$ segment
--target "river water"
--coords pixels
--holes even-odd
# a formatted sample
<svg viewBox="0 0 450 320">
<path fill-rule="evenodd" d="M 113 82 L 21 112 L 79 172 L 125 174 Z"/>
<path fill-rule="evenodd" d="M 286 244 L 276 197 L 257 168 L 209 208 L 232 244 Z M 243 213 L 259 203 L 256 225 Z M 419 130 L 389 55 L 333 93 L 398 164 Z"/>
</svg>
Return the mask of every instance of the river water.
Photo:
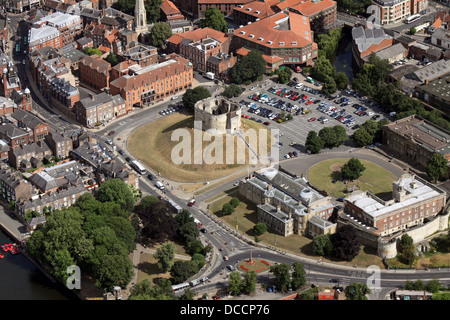
<svg viewBox="0 0 450 320">
<path fill-rule="evenodd" d="M 351 28 L 344 28 L 342 32 L 342 36 L 339 45 L 337 53 L 334 57 L 330 59 L 331 63 L 335 66 L 337 72 L 343 71 L 347 76 L 350 82 L 350 84 L 354 77 L 354 72 L 356 72 L 352 58 L 352 43 Z"/>
<path fill-rule="evenodd" d="M 54 283 L 49 279 L 30 261 L 22 254 L 13 255 L 8 252 L 4 252 L 0 247 L 0 252 L 4 254 L 4 258 L 0 259 L 0 301 L 9 300 L 68 300 L 75 299 L 74 295 L 69 291 L 64 290 L 58 285 Z M 4 232 L 0 230 L 0 245 L 13 242 Z"/>
</svg>

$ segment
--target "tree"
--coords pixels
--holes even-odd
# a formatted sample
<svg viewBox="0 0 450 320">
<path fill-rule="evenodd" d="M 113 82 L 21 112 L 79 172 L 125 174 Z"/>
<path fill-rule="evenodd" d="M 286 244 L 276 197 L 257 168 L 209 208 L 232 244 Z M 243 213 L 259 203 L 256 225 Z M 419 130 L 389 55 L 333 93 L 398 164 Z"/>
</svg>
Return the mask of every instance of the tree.
<svg viewBox="0 0 450 320">
<path fill-rule="evenodd" d="M 450 292 L 437 292 L 433 294 L 431 299 L 434 300 L 450 300 Z"/>
<path fill-rule="evenodd" d="M 135 5 L 136 4 L 135 0 L 118 0 L 117 3 L 113 4 L 113 7 L 127 14 L 129 14 L 134 15 L 134 11 Z"/>
<path fill-rule="evenodd" d="M 256 291 L 256 278 L 257 276 L 255 271 L 246 271 L 241 282 L 241 287 L 242 291 L 246 294 L 250 294 Z"/>
<path fill-rule="evenodd" d="M 172 30 L 169 24 L 165 22 L 158 22 L 156 23 L 155 23 L 149 34 L 148 39 L 151 45 L 164 49 L 166 48 L 166 40 L 170 37 L 172 36 Z"/>
<path fill-rule="evenodd" d="M 142 231 L 143 241 L 151 242 L 152 240 L 156 242 L 163 242 L 169 239 L 173 239 L 177 234 L 177 222 L 173 214 L 171 205 L 166 201 L 160 201 L 152 204 L 147 208 L 142 208 L 137 205 L 136 211 L 142 222 L 143 226 Z"/>
<path fill-rule="evenodd" d="M 205 87 L 201 86 L 194 87 L 196 88 L 186 90 L 182 98 L 182 103 L 183 101 L 184 106 L 194 111 L 194 107 L 195 103 L 201 100 L 211 97 L 211 94 Z"/>
<path fill-rule="evenodd" d="M 245 83 L 249 83 L 257 80 L 261 76 L 265 73 L 266 69 L 266 62 L 259 51 L 251 51 L 235 64 L 231 71 L 231 75 L 234 83 L 239 84 Z"/>
<path fill-rule="evenodd" d="M 315 79 L 323 83 L 323 88 L 327 82 L 331 83 L 331 78 L 333 81 L 334 87 L 336 87 L 336 84 L 334 83 L 334 79 L 336 75 L 336 71 L 334 66 L 331 63 L 329 59 L 327 59 L 325 55 L 320 55 L 319 53 L 319 56 L 316 61 L 315 60 L 314 66 L 311 70 L 311 76 Z M 333 92 L 337 90 L 335 89 L 335 90 Z"/>
<path fill-rule="evenodd" d="M 105 58 L 105 62 L 106 61 L 110 63 L 112 67 L 118 64 L 119 63 L 119 59 L 118 59 L 117 55 L 116 55 L 112 52 L 110 52 L 108 56 Z"/>
<path fill-rule="evenodd" d="M 417 31 L 418 30 L 414 27 L 411 27 L 413 28 L 410 28 L 410 32 L 413 36 Z"/>
<path fill-rule="evenodd" d="M 369 287 L 365 284 L 361 283 L 353 283 L 345 288 L 345 292 L 347 299 L 352 300 L 368 300 L 367 295 L 367 294 L 371 293 L 371 291 Z"/>
<path fill-rule="evenodd" d="M 362 173 L 365 169 L 364 165 L 363 165 L 359 159 L 355 158 L 351 158 L 341 169 L 341 174 L 344 179 L 353 181 L 354 180 L 358 179 L 362 174 Z"/>
<path fill-rule="evenodd" d="M 315 131 L 309 131 L 306 140 L 305 145 L 307 150 L 313 154 L 318 154 L 324 146 L 324 143 Z"/>
<path fill-rule="evenodd" d="M 347 76 L 344 72 L 337 72 L 335 77 L 334 79 L 338 90 L 342 90 L 346 89 L 349 83 L 349 80 Z"/>
<path fill-rule="evenodd" d="M 306 273 L 304 269 L 304 265 L 298 262 L 294 262 L 292 266 L 293 271 L 292 272 L 292 279 L 291 283 L 293 290 L 295 290 L 306 284 Z"/>
<path fill-rule="evenodd" d="M 332 238 L 333 248 L 333 256 L 341 260 L 350 261 L 359 253 L 360 247 L 361 245 L 352 227 L 347 225 L 338 229 Z"/>
<path fill-rule="evenodd" d="M 208 27 L 221 32 L 226 33 L 228 32 L 228 26 L 226 21 L 225 20 L 223 13 L 214 6 L 212 6 L 205 11 L 205 18 L 200 20 L 199 23 L 199 27 L 202 28 Z"/>
<path fill-rule="evenodd" d="M 362 126 L 356 130 L 353 135 L 353 139 L 357 144 L 357 145 L 361 147 L 373 144 L 373 142 L 374 136 L 370 133 L 367 130 L 367 129 Z"/>
<path fill-rule="evenodd" d="M 90 56 L 94 55 L 98 55 L 100 57 L 102 56 L 102 52 L 97 48 L 89 47 L 83 50 L 84 53 Z"/>
<path fill-rule="evenodd" d="M 229 202 L 232 207 L 235 208 L 240 204 L 240 202 L 239 198 L 235 197 L 234 197 L 229 201 L 231 202 Z"/>
<path fill-rule="evenodd" d="M 283 263 L 279 264 L 270 266 L 270 272 L 274 274 L 276 278 L 276 283 L 277 289 L 278 287 L 280 291 L 287 291 L 288 287 L 291 282 L 290 271 L 291 267 L 287 264 Z"/>
<path fill-rule="evenodd" d="M 315 236 L 312 242 L 312 247 L 313 253 L 322 256 L 328 256 L 332 254 L 333 250 L 333 243 L 332 243 L 330 235 L 325 234 L 321 235 Z"/>
<path fill-rule="evenodd" d="M 233 206 L 229 203 L 225 203 L 222 208 L 222 215 L 226 216 L 227 215 L 231 215 L 234 211 L 235 210 Z"/>
<path fill-rule="evenodd" d="M 114 255 L 104 255 L 96 266 L 94 270 L 95 281 L 97 288 L 105 288 L 108 290 L 112 290 L 114 286 L 122 286 L 126 287 L 131 280 L 134 272 L 133 265 L 130 259 L 125 255 L 116 254 Z"/>
<path fill-rule="evenodd" d="M 332 127 L 333 130 L 335 135 L 335 145 L 336 147 L 341 145 L 345 143 L 349 138 L 345 128 L 341 125 L 337 125 Z"/>
<path fill-rule="evenodd" d="M 156 285 L 152 287 L 150 281 L 146 279 L 140 282 L 133 286 L 130 292 L 129 300 L 175 300 L 175 297 L 171 288 L 171 284 L 169 280 L 161 278 Z"/>
<path fill-rule="evenodd" d="M 232 295 L 238 295 L 241 291 L 241 281 L 242 281 L 240 273 L 238 271 L 234 271 L 229 274 L 230 279 L 228 287 L 228 291 L 231 292 Z"/>
<path fill-rule="evenodd" d="M 224 96 L 228 98 L 230 98 L 237 97 L 241 95 L 242 91 L 240 87 L 234 84 L 231 84 L 227 86 L 222 94 Z"/>
<path fill-rule="evenodd" d="M 259 236 L 267 232 L 268 228 L 266 224 L 262 222 L 258 222 L 258 223 L 254 225 L 253 230 L 254 234 L 257 236 Z"/>
<path fill-rule="evenodd" d="M 412 265 L 414 262 L 416 257 L 415 254 L 415 246 L 413 240 L 408 234 L 403 234 L 399 243 L 398 257 L 400 261 L 408 265 Z"/>
<path fill-rule="evenodd" d="M 147 23 L 156 23 L 158 22 L 160 18 L 161 6 L 163 2 L 162 0 L 147 0 L 143 2 L 146 10 L 146 13 Z"/>
<path fill-rule="evenodd" d="M 434 294 L 435 293 L 439 292 L 442 286 L 439 280 L 437 279 L 432 279 L 432 280 L 428 282 L 427 287 L 427 291 L 428 291 Z"/>
<path fill-rule="evenodd" d="M 278 71 L 278 82 L 284 84 L 288 83 L 290 80 L 292 75 L 292 71 L 290 68 L 286 67 L 285 68 Z"/>
<path fill-rule="evenodd" d="M 178 260 L 180 261 L 175 261 L 170 271 L 170 273 L 172 277 L 175 284 L 183 283 L 184 282 L 196 273 L 196 271 L 193 267 L 193 264 L 189 261 L 184 261 Z"/>
<path fill-rule="evenodd" d="M 325 147 L 327 147 L 331 148 L 339 145 L 337 143 L 337 138 L 335 132 L 332 127 L 323 127 L 319 132 L 319 136 Z"/>
<path fill-rule="evenodd" d="M 446 158 L 440 153 L 434 153 L 430 159 L 428 161 L 426 169 L 426 172 L 429 178 L 435 183 L 441 178 L 446 178 L 447 176 L 447 164 L 448 162 Z"/>
<path fill-rule="evenodd" d="M 164 273 L 170 270 L 173 264 L 173 260 L 175 255 L 175 248 L 173 244 L 169 242 L 167 243 L 166 243 L 161 247 L 157 249 L 155 255 L 154 253 L 154 258 L 158 260 L 158 265 L 160 268 Z"/>
<path fill-rule="evenodd" d="M 337 91 L 337 88 L 336 83 L 333 77 L 329 76 L 327 76 L 324 81 L 322 87 L 322 92 L 327 95 L 330 95 Z"/>
<path fill-rule="evenodd" d="M 109 179 L 102 184 L 98 190 L 98 194 L 97 199 L 101 202 L 113 202 L 118 204 L 124 209 L 130 212 L 134 209 L 134 197 L 127 185 L 123 180 L 119 179 Z"/>
</svg>

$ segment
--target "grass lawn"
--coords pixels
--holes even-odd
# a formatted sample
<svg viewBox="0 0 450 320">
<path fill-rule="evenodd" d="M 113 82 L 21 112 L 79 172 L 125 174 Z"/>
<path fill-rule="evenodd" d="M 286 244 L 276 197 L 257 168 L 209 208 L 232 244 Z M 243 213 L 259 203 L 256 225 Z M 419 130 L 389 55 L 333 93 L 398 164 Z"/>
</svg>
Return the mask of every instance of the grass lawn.
<svg viewBox="0 0 450 320">
<path fill-rule="evenodd" d="M 338 158 L 323 161 L 310 168 L 307 175 L 309 182 L 319 190 L 325 190 L 330 195 L 337 198 L 347 195 L 344 193 L 346 186 L 343 181 L 339 181 L 340 173 L 340 168 L 351 158 Z M 369 161 L 361 160 L 366 169 L 363 172 L 361 177 L 354 182 L 359 188 L 359 189 L 364 191 L 369 190 L 382 199 L 390 198 L 392 191 L 392 182 L 398 178 L 389 171 Z M 333 184 L 333 179 L 338 180 Z"/>
<path fill-rule="evenodd" d="M 198 150 L 205 156 L 201 157 L 206 160 L 207 156 L 216 157 L 215 151 L 222 152 L 222 156 L 217 153 L 217 160 L 209 164 L 202 160 L 202 164 L 194 164 L 194 154 L 196 150 L 194 147 L 194 128 L 193 130 L 194 116 L 180 113 L 175 113 L 159 120 L 143 126 L 134 131 L 128 140 L 128 148 L 134 156 L 156 171 L 160 173 L 169 180 L 181 182 L 195 182 L 206 181 L 231 175 L 238 170 L 245 168 L 246 164 L 238 164 L 237 161 L 238 152 L 236 147 L 232 150 L 235 153 L 229 153 L 236 159 L 230 164 L 226 164 L 226 154 L 225 150 L 221 149 L 214 150 L 214 145 L 217 137 L 200 132 L 203 136 L 203 142 L 202 149 Z M 184 137 L 172 142 L 172 135 L 176 129 L 186 129 L 191 141 L 191 155 L 187 154 L 187 159 L 190 158 L 190 163 L 175 164 L 172 159 L 172 151 L 177 145 L 181 157 L 185 150 L 180 148 Z M 242 130 L 253 129 L 267 128 L 263 125 L 247 119 L 242 119 Z M 245 158 L 247 164 L 249 157 L 249 152 L 246 147 Z M 224 148 L 226 147 L 226 139 L 222 136 Z M 237 137 L 232 137 L 234 140 L 234 145 L 237 146 Z M 270 143 L 271 139 L 268 140 L 268 150 L 270 150 Z M 208 137 L 211 141 L 207 141 Z"/>
<path fill-rule="evenodd" d="M 167 273 L 162 272 L 158 266 L 158 261 L 153 257 L 154 253 L 142 253 L 140 257 L 138 268 L 137 283 L 141 282 L 142 280 L 147 279 L 153 284 L 156 284 L 159 279 L 163 278 L 167 279 L 171 278 L 170 272 L 165 272 Z M 190 257 L 186 252 L 183 246 L 175 242 L 171 242 L 175 248 L 175 254 L 185 255 L 188 257 Z M 158 244 L 151 248 L 156 250 L 164 244 Z M 174 262 L 180 259 L 174 258 Z"/>
</svg>

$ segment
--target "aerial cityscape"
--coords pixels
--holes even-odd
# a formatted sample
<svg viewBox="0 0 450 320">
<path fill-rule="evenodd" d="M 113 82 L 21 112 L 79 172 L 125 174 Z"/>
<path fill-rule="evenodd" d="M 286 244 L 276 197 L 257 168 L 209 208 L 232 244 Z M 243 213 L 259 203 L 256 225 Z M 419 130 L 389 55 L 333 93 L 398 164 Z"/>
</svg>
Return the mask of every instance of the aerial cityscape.
<svg viewBox="0 0 450 320">
<path fill-rule="evenodd" d="M 1 0 L 0 11 L 0 300 L 178 300 L 183 307 L 171 311 L 183 315 L 252 314 L 269 315 L 270 305 L 251 306 L 253 300 L 450 300 L 450 231 L 449 227 L 450 159 L 450 0 Z M 241 307 L 221 310 L 210 301 L 205 309 L 189 306 L 192 300 L 221 300 Z"/>
</svg>

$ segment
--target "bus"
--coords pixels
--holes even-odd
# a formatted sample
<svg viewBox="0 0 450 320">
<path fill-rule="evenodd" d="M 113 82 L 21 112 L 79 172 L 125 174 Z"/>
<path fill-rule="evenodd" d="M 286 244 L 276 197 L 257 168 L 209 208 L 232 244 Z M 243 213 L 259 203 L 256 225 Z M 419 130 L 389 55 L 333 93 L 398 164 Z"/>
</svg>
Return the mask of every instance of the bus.
<svg viewBox="0 0 450 320">
<path fill-rule="evenodd" d="M 189 283 L 182 283 L 180 284 L 174 285 L 173 284 L 172 289 L 174 293 L 178 292 L 183 291 L 191 286 L 190 285 Z"/>
<path fill-rule="evenodd" d="M 421 16 L 419 15 L 421 14 L 416 14 L 411 16 L 407 18 L 406 17 L 405 23 L 407 23 L 408 24 L 413 22 L 419 20 Z"/>
<path fill-rule="evenodd" d="M 146 170 L 142 164 L 136 160 L 135 159 L 132 163 L 133 168 L 140 174 L 142 174 L 142 175 L 146 173 Z"/>
</svg>

